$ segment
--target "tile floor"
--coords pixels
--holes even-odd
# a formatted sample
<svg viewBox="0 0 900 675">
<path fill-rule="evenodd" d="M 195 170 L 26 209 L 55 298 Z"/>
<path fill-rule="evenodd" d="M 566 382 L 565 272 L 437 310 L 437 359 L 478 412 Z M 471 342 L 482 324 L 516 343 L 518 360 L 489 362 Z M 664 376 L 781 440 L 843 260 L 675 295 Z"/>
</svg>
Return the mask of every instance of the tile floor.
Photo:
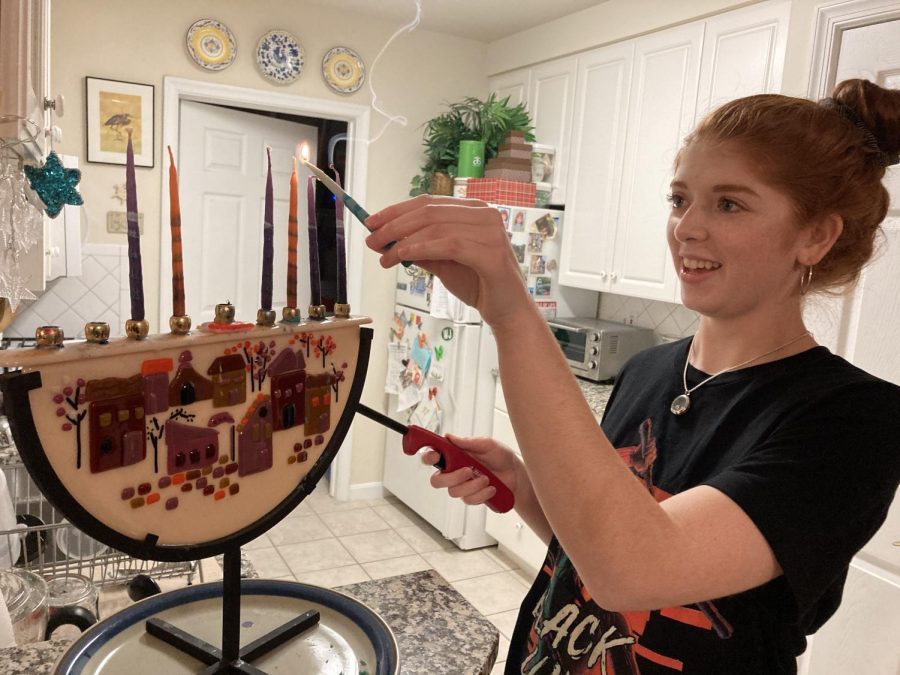
<svg viewBox="0 0 900 675">
<path fill-rule="evenodd" d="M 329 587 L 333 587 L 433 568 L 500 630 L 499 657 L 491 675 L 501 674 L 518 608 L 532 582 L 531 575 L 493 547 L 469 551 L 460 550 L 393 496 L 375 500 L 339 502 L 328 495 L 323 481 L 312 495 L 306 498 L 293 513 L 261 537 L 243 548 L 261 577 L 289 579 Z"/>
</svg>

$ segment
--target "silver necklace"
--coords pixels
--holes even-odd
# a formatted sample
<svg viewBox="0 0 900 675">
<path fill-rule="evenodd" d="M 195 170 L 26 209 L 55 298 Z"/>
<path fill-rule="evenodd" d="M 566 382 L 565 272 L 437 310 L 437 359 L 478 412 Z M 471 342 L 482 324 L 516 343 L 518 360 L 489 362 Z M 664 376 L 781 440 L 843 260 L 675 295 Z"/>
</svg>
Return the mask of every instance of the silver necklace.
<svg viewBox="0 0 900 675">
<path fill-rule="evenodd" d="M 691 403 L 690 394 L 720 375 L 738 369 L 751 363 L 774 353 L 808 336 L 812 336 L 811 331 L 805 331 L 804 333 L 773 349 L 743 362 L 720 371 L 708 377 L 695 386 L 688 388 L 687 381 L 687 373 L 688 365 L 691 359 L 693 350 L 693 339 L 691 343 L 683 372 L 683 381 L 684 393 L 677 396 L 671 403 L 670 410 L 674 415 L 679 416 L 684 414 L 691 408 Z"/>
</svg>

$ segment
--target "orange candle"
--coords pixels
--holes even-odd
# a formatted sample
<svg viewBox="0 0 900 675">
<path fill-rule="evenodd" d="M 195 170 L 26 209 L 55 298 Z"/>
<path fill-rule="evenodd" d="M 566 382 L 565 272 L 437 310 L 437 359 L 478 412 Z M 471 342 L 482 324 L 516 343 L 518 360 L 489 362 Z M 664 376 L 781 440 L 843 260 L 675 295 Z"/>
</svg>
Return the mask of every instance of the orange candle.
<svg viewBox="0 0 900 675">
<path fill-rule="evenodd" d="M 181 233 L 180 208 L 177 173 L 171 146 L 167 146 L 170 160 L 169 179 L 170 205 L 170 222 L 173 294 L 173 316 L 185 316 L 185 309 L 183 263 L 183 255 Z"/>
<path fill-rule="evenodd" d="M 298 182 L 296 157 L 293 161 L 293 170 L 290 181 L 290 192 L 288 226 L 288 259 L 287 282 L 287 306 L 291 308 L 297 308 L 297 261 L 298 227 L 297 211 L 298 207 Z"/>
</svg>

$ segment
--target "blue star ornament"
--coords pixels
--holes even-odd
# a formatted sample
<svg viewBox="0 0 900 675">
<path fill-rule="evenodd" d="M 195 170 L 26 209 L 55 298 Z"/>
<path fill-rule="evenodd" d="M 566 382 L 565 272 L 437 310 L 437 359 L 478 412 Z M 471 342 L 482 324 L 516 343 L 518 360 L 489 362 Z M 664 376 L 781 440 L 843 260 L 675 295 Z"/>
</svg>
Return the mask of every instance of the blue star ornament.
<svg viewBox="0 0 900 675">
<path fill-rule="evenodd" d="M 64 168 L 60 159 L 56 153 L 51 151 L 44 165 L 39 168 L 26 166 L 24 170 L 33 190 L 38 194 L 45 205 L 47 214 L 53 219 L 61 212 L 64 204 L 83 205 L 82 197 L 75 187 L 81 179 L 81 173 L 79 169 L 70 169 Z"/>
</svg>

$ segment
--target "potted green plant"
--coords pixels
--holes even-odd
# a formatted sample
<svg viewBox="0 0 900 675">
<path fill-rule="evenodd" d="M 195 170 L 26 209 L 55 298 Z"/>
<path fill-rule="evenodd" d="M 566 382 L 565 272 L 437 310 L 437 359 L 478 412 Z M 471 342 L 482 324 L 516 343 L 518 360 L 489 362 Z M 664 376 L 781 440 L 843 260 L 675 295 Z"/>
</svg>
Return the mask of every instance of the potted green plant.
<svg viewBox="0 0 900 675">
<path fill-rule="evenodd" d="M 485 161 L 495 156 L 509 131 L 523 131 L 527 142 L 534 141 L 532 122 L 524 104 L 509 105 L 509 97 L 499 99 L 492 93 L 485 101 L 471 96 L 447 105 L 447 110 L 424 124 L 423 143 L 425 147 L 425 161 L 418 174 L 411 181 L 410 196 L 435 192 L 436 175 L 443 174 L 448 178 L 443 180 L 445 185 L 456 177 L 460 140 L 479 140 L 485 142 Z M 449 194 L 446 188 L 439 193 Z"/>
</svg>

